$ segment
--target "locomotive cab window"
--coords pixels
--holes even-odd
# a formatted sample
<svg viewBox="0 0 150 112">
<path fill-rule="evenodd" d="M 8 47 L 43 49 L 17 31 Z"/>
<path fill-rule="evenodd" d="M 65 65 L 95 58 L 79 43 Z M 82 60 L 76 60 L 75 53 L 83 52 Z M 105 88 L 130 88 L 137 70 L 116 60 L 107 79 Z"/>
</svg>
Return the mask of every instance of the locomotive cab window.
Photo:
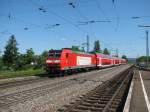
<svg viewBox="0 0 150 112">
<path fill-rule="evenodd" d="M 57 58 L 61 57 L 61 53 L 56 53 L 55 56 Z"/>
<path fill-rule="evenodd" d="M 61 52 L 59 51 L 54 52 L 53 50 L 53 52 L 49 52 L 49 57 L 52 58 L 57 58 L 61 57 Z"/>
<path fill-rule="evenodd" d="M 53 58 L 57 58 L 61 57 L 61 53 L 49 53 L 49 57 Z"/>
</svg>

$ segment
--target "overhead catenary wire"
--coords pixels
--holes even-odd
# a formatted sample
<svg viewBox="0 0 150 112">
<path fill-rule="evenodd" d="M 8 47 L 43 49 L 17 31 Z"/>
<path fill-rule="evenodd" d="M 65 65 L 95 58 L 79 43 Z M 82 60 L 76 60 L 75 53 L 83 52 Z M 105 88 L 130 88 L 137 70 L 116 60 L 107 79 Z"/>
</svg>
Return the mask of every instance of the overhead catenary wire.
<svg viewBox="0 0 150 112">
<path fill-rule="evenodd" d="M 43 8 L 44 8 L 45 12 L 43 12 L 43 13 L 47 12 L 45 13 L 48 13 L 62 20 L 76 28 L 76 29 L 84 34 L 88 35 L 88 33 L 82 29 L 77 25 L 73 23 L 73 22 L 68 19 L 67 19 L 63 16 L 60 15 L 53 11 L 46 8 L 46 10 L 44 6 L 41 7 Z M 40 7 L 40 6 L 41 5 L 36 3 L 36 6 L 39 7 Z M 32 2 L 33 3 L 34 3 L 33 0 L 31 0 Z M 42 10 L 43 10 L 44 9 L 42 9 Z M 81 13 L 80 12 L 80 14 L 81 14 Z"/>
<path fill-rule="evenodd" d="M 101 6 L 100 2 L 96 1 L 98 0 L 93 0 L 95 3 L 97 7 L 104 17 L 107 21 L 110 21 L 110 19 L 109 19 L 104 11 Z M 115 29 L 111 23 L 110 22 L 111 27 L 115 30 Z"/>
<path fill-rule="evenodd" d="M 44 25 L 35 24 L 30 22 L 28 22 L 24 20 L 19 17 L 15 16 L 12 12 L 9 12 L 8 15 L 4 15 L 2 16 L 9 19 L 7 20 L 11 22 L 11 23 L 15 21 L 16 22 L 25 24 L 25 26 L 23 26 L 23 28 L 24 30 L 29 29 L 29 26 L 32 27 L 30 26 L 38 28 L 42 28 Z"/>
<path fill-rule="evenodd" d="M 78 8 L 78 6 L 75 1 L 76 0 L 72 0 L 68 2 L 68 5 L 72 6 L 73 10 L 74 8 L 77 13 L 78 13 L 81 18 L 87 21 L 88 19 Z"/>
<path fill-rule="evenodd" d="M 53 15 L 54 15 L 68 23 L 74 26 L 79 30 L 82 29 L 76 25 L 71 21 L 62 16 L 58 14 L 53 11 L 47 9 L 43 6 L 38 4 L 35 2 L 35 4 L 42 7 L 46 12 L 47 14 L 47 12 L 52 14 Z M 39 27 L 39 25 L 33 24 L 31 23 L 29 24 L 35 27 Z M 25 27 L 23 28 L 27 29 L 29 28 Z M 84 19 L 86 18 L 84 17 L 83 17 Z M 24 23 L 26 23 L 25 21 Z M 31 1 L 32 1 L 33 0 L 31 0 Z M 43 11 L 43 13 L 44 13 L 44 12 Z M 20 21 L 20 20 L 19 19 L 19 21 Z M 21 21 L 22 21 L 22 20 L 21 19 Z M 41 27 L 41 26 L 40 25 L 40 27 Z M 84 31 L 83 30 L 83 32 L 84 32 Z"/>
<path fill-rule="evenodd" d="M 29 22 L 26 21 L 19 18 L 15 16 L 11 13 L 9 11 L 9 14 L 7 16 L 8 19 L 14 21 L 22 23 L 29 24 L 23 27 L 24 30 L 29 30 L 30 29 L 29 25 L 30 26 L 38 28 L 45 28 L 43 27 L 47 25 L 48 26 L 47 29 L 51 28 L 49 27 L 53 28 L 60 25 L 59 23 L 53 24 L 40 25 Z M 73 25 L 74 26 L 75 26 L 72 22 L 61 16 L 52 11 L 50 11 L 52 14 L 60 18 L 66 22 Z M 34 3 L 34 4 L 36 7 L 39 6 L 41 6 L 35 2 Z M 45 11 L 46 13 L 47 11 L 48 10 L 44 9 Z M 58 32 L 54 34 L 56 34 L 59 35 Z M 43 6 L 42 6 L 42 8 L 46 8 Z M 79 28 L 77 28 L 81 30 L 80 31 L 82 30 Z M 4 34 L 4 32 L 1 33 Z M 33 4 L 32 0 L 31 1 Z M 76 27 L 78 27 L 77 25 Z M 54 33 L 54 31 L 52 32 Z"/>
<path fill-rule="evenodd" d="M 100 20 L 102 21 L 98 20 L 97 21 L 95 20 L 88 20 L 87 17 L 84 16 L 80 11 L 81 10 L 77 10 L 78 9 L 76 5 L 75 5 L 73 1 L 71 1 L 69 5 L 71 5 L 72 6 L 73 4 L 73 9 L 76 9 L 78 13 L 79 14 L 81 18 L 85 19 L 87 21 L 78 21 L 79 24 L 77 25 L 90 25 L 89 28 L 90 28 L 91 36 L 95 34 L 91 33 L 93 32 L 91 23 L 102 22 L 111 22 L 111 21 L 107 19 L 108 20 Z M 105 43 L 105 42 L 104 41 L 104 43 Z"/>
<path fill-rule="evenodd" d="M 38 8 L 42 6 L 45 10 L 47 14 L 48 13 L 58 18 L 71 25 L 77 29 L 79 31 L 85 34 L 86 32 L 82 29 L 79 27 L 77 27 L 79 26 L 73 23 L 73 22 L 68 19 L 67 19 L 64 17 L 51 10 L 46 8 L 46 10 L 44 6 L 39 4 L 32 0 L 28 1 L 34 5 L 34 6 L 38 7 Z"/>
<path fill-rule="evenodd" d="M 89 29 L 90 33 L 91 36 L 95 37 L 95 35 L 93 31 L 93 28 L 92 23 L 103 22 L 112 22 L 109 20 L 100 20 L 102 21 L 98 20 L 90 20 L 84 15 L 82 13 L 78 8 L 76 4 L 75 5 L 75 0 L 71 0 L 69 3 L 70 7 L 71 5 L 73 9 L 75 9 L 82 19 L 86 21 L 78 21 L 79 25 L 78 23 L 79 27 L 81 25 L 89 25 Z"/>
<path fill-rule="evenodd" d="M 8 29 L 7 29 L 2 31 L 1 30 L 0 35 L 10 35 L 12 33 L 8 32 Z"/>
<path fill-rule="evenodd" d="M 8 18 L 8 20 L 12 23 L 14 21 L 26 24 L 29 24 L 26 26 L 25 25 L 23 29 L 25 30 L 30 28 L 27 28 L 29 25 L 32 26 L 40 28 L 42 26 L 40 25 L 34 24 L 30 22 L 27 22 L 15 16 L 13 12 L 12 11 L 12 7 L 9 7 L 9 11 L 7 15 L 2 15 L 7 18 Z M 14 1 L 10 1 L 8 3 L 10 4 Z"/>
<path fill-rule="evenodd" d="M 26 21 L 21 19 L 20 18 L 15 16 L 11 13 L 11 22 L 14 21 L 21 23 L 28 24 L 26 25 L 21 29 L 28 30 L 30 30 L 32 26 L 33 27 L 47 29 L 52 29 L 58 26 L 59 26 L 61 25 L 57 23 L 55 24 L 49 24 L 43 25 L 39 25 L 29 22 Z M 11 34 L 12 36 L 12 33 L 8 32 L 8 30 L 2 30 L 4 31 L 0 32 L 1 35 L 10 35 Z M 57 33 L 53 31 L 51 30 L 54 34 L 55 33 L 55 35 L 59 36 L 57 35 L 61 36 L 60 35 L 63 37 L 68 37 L 66 36 L 62 36 L 60 33 L 59 35 L 57 31 Z M 7 14 L 6 16 L 3 16 L 7 18 L 8 18 Z"/>
<path fill-rule="evenodd" d="M 79 23 L 78 26 L 83 25 L 87 25 L 89 20 L 78 8 L 78 5 L 75 4 L 75 0 L 70 0 L 72 1 L 69 1 L 68 5 L 72 6 L 73 9 L 77 12 L 80 17 L 81 18 L 87 22 L 83 23 L 80 23 L 80 21 L 77 22 Z M 91 37 L 93 33 L 92 32 L 92 25 L 89 25 L 89 30 Z M 89 35 L 89 33 L 86 34 Z"/>
<path fill-rule="evenodd" d="M 119 15 L 117 10 L 116 5 L 114 2 L 114 0 L 113 1 L 114 10 L 115 12 L 117 21 L 116 26 L 116 32 L 118 29 L 120 20 Z"/>
</svg>

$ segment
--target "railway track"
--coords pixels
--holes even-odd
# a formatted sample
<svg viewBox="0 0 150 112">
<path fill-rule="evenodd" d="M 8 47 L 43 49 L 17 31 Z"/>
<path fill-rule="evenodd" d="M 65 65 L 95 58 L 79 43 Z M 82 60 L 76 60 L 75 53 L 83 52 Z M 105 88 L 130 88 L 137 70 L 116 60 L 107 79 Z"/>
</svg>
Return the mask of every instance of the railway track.
<svg viewBox="0 0 150 112">
<path fill-rule="evenodd" d="M 33 98 L 37 97 L 53 92 L 54 89 L 56 92 L 57 88 L 58 90 L 62 87 L 64 86 L 68 87 L 66 86 L 71 86 L 73 84 L 77 82 L 74 80 L 68 80 L 66 83 L 66 80 L 63 80 L 63 81 L 55 83 L 50 83 L 50 84 L 35 88 L 19 92 L 18 92 L 11 94 L 5 95 L 0 97 L 0 110 L 3 109 L 5 109 L 12 105 L 14 105 L 25 101 L 35 99 Z"/>
<path fill-rule="evenodd" d="M 62 79 L 57 81 L 58 82 L 53 81 L 55 82 L 50 82 L 49 84 L 37 87 L 32 89 L 26 90 L 20 92 L 16 92 L 14 93 L 1 96 L 0 97 L 0 108 L 6 108 L 13 105 L 29 100 L 34 99 L 32 98 L 38 97 L 42 95 L 48 94 L 54 90 L 56 91 L 58 88 L 58 90 L 63 87 L 67 87 L 72 85 L 75 84 L 80 83 L 84 83 L 86 81 L 93 81 L 91 80 L 94 74 L 95 75 L 97 75 L 97 73 L 93 73 L 93 75 L 91 75 L 87 76 L 85 80 L 85 78 L 80 76 L 81 77 L 77 77 L 77 75 L 71 78 L 65 79 L 68 77 L 63 77 Z M 13 86 L 15 84 L 22 84 L 22 83 L 24 84 L 29 83 L 29 82 L 24 82 L 26 83 L 22 82 L 23 83 L 19 82 L 17 82 L 19 83 L 15 83 L 11 85 L 7 85 L 9 86 Z M 42 80 L 28 80 L 31 81 L 40 81 Z M 106 73 L 110 71 L 111 69 L 109 70 L 104 72 L 104 71 L 102 72 Z M 117 68 L 111 73 L 115 73 Z M 31 83 L 33 82 L 30 82 Z"/>
<path fill-rule="evenodd" d="M 58 112 L 117 112 L 115 111 L 119 112 L 122 111 L 125 101 L 128 91 L 133 74 L 133 68 L 129 68 L 129 69 L 117 75 L 109 80 L 105 82 L 101 85 L 97 87 L 93 90 L 84 95 L 74 102 L 70 103 L 69 105 L 65 105 L 65 106 L 59 109 L 58 108 Z"/>
<path fill-rule="evenodd" d="M 17 81 L 9 82 L 0 84 L 0 89 L 3 89 L 12 87 L 21 86 L 26 84 L 30 84 L 43 81 L 50 78 L 44 77 L 43 77 L 41 78 L 29 79 Z"/>
<path fill-rule="evenodd" d="M 49 80 L 51 79 L 47 77 L 43 77 L 41 78 L 29 79 L 18 81 L 9 82 L 0 84 L 0 90 L 8 88 L 20 86 L 28 84 L 36 83 L 48 80 Z M 118 67 L 113 67 L 114 69 Z M 109 72 L 111 69 L 108 69 Z M 54 76 L 53 79 L 55 78 Z M 107 68 L 106 67 L 106 69 L 107 69 Z"/>
<path fill-rule="evenodd" d="M 113 69 L 109 69 L 97 72 L 97 71 L 90 73 L 86 74 L 86 76 L 85 78 L 85 74 L 79 75 L 72 75 L 68 77 L 56 78 L 57 80 L 50 81 L 50 82 L 45 85 L 40 86 L 18 92 L 15 92 L 8 94 L 0 96 L 0 110 L 5 110 L 5 109 L 7 110 L 10 106 L 14 106 L 20 103 L 21 103 L 32 100 L 33 99 L 38 97 L 43 96 L 47 94 L 52 94 L 57 91 L 65 87 L 67 87 L 71 86 L 75 84 L 81 84 L 87 81 L 94 81 L 95 83 L 95 80 L 92 80 L 93 76 L 95 77 L 96 76 L 100 73 L 102 73 L 100 74 L 105 76 L 101 76 L 103 77 L 107 77 L 107 75 L 104 75 L 105 74 L 110 72 L 111 71 L 113 72 L 110 73 L 114 74 L 119 71 L 117 66 L 116 68 L 112 70 L 114 71 L 111 70 Z M 17 85 L 20 83 L 21 83 L 20 81 Z M 49 80 L 51 80 L 50 78 Z M 11 84 L 10 86 L 12 86 Z"/>
</svg>

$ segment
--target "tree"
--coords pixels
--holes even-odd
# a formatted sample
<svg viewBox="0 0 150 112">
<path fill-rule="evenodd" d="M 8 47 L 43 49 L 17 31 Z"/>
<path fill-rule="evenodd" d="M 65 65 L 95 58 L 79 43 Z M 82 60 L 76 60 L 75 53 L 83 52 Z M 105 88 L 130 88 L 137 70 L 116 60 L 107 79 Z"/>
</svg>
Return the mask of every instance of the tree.
<svg viewBox="0 0 150 112">
<path fill-rule="evenodd" d="M 147 57 L 146 56 L 142 56 L 138 58 L 137 61 L 140 62 L 146 62 L 147 61 Z M 150 61 L 150 57 L 148 57 L 149 62 Z"/>
<path fill-rule="evenodd" d="M 94 48 L 93 52 L 96 52 L 101 53 L 102 52 L 100 47 L 100 43 L 99 40 L 96 40 L 94 43 Z"/>
<path fill-rule="evenodd" d="M 103 51 L 103 54 L 110 55 L 110 53 L 108 49 L 106 47 Z"/>
<path fill-rule="evenodd" d="M 28 49 L 26 51 L 26 60 L 27 64 L 32 64 L 30 63 L 35 62 L 35 59 L 34 54 L 35 54 L 32 48 Z"/>
<path fill-rule="evenodd" d="M 122 58 L 128 60 L 126 55 L 122 55 Z"/>
<path fill-rule="evenodd" d="M 35 68 L 42 68 L 45 63 L 45 61 L 48 56 L 48 51 L 44 50 L 46 51 L 43 51 L 41 55 L 37 55 L 35 58 L 36 64 Z"/>
<path fill-rule="evenodd" d="M 27 66 L 26 54 L 20 54 L 18 57 L 15 68 L 15 70 L 18 70 L 27 69 L 26 64 Z"/>
<path fill-rule="evenodd" d="M 48 51 L 44 50 L 46 51 L 43 51 L 41 55 L 44 59 L 45 60 L 48 56 Z"/>
<path fill-rule="evenodd" d="M 19 54 L 17 46 L 18 44 L 16 40 L 14 35 L 11 35 L 10 38 L 7 43 L 5 47 L 3 58 L 3 61 L 5 65 L 9 67 L 13 65 L 15 65 L 16 62 Z"/>
<path fill-rule="evenodd" d="M 2 57 L 0 55 L 0 71 L 2 69 L 3 65 Z"/>
<path fill-rule="evenodd" d="M 73 45 L 71 49 L 74 51 L 80 51 L 79 46 L 75 46 Z"/>
</svg>

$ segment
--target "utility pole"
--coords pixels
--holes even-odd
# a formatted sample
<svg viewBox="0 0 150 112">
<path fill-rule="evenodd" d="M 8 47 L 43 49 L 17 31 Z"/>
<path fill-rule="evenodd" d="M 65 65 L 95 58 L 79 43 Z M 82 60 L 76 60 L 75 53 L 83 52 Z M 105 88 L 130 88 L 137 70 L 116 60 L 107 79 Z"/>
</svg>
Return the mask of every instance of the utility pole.
<svg viewBox="0 0 150 112">
<path fill-rule="evenodd" d="M 149 48 L 148 35 L 148 31 L 144 31 L 146 32 L 146 58 L 147 56 L 146 63 L 148 67 L 149 62 L 148 58 L 149 60 Z M 150 27 L 150 25 L 138 25 L 138 27 L 148 27 L 146 28 Z"/>
<path fill-rule="evenodd" d="M 146 31 L 146 56 L 147 58 L 146 63 L 148 67 L 149 61 L 149 48 L 148 35 L 148 31 Z"/>
<path fill-rule="evenodd" d="M 116 57 L 118 57 L 118 48 L 116 48 Z"/>
<path fill-rule="evenodd" d="M 87 34 L 87 53 L 89 53 L 89 36 Z"/>
</svg>

